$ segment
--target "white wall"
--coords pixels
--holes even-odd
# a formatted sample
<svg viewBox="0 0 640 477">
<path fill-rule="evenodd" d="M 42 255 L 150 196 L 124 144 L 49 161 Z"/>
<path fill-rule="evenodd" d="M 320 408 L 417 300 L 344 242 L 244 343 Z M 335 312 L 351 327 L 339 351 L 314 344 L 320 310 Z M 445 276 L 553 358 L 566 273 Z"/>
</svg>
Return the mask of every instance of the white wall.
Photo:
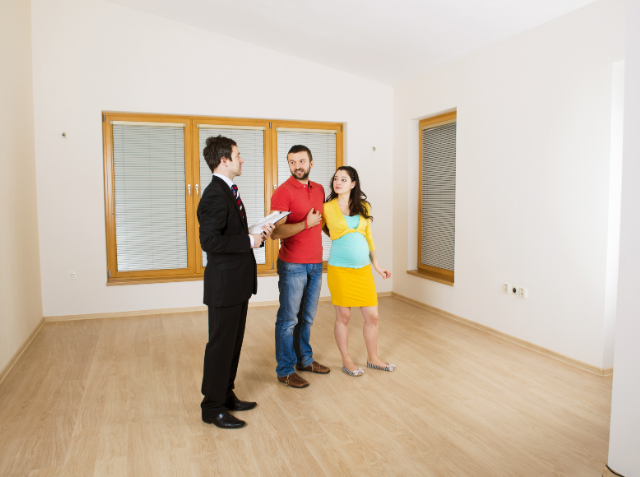
<svg viewBox="0 0 640 477">
<path fill-rule="evenodd" d="M 31 43 L 31 21 L 29 0 L 3 0 L 0 4 L 0 63 L 2 67 L 0 78 L 0 373 L 24 343 L 42 319 L 36 190 Z"/>
<path fill-rule="evenodd" d="M 624 58 L 623 0 L 602 0 L 394 88 L 394 291 L 439 308 L 598 367 L 604 367 L 605 285 L 607 253 L 613 63 Z M 418 120 L 456 107 L 458 112 L 455 287 L 450 287 L 403 273 L 417 265 Z M 528 300 L 502 294 L 502 283 L 515 284 L 529 289 Z"/>
<path fill-rule="evenodd" d="M 618 286 L 620 231 L 621 198 L 624 126 L 624 61 L 614 63 L 612 81 L 613 82 L 611 120 L 610 161 L 608 211 L 608 225 L 606 271 L 605 294 L 603 368 L 613 368 L 615 333 L 615 324 Z"/>
<path fill-rule="evenodd" d="M 627 477 L 640 477 L 640 377 L 640 302 L 637 297 L 640 286 L 640 202 L 640 139 L 640 124 L 640 0 L 628 0 L 626 16 L 626 55 L 624 149 L 620 254 L 615 353 L 610 435 L 608 465 L 614 471 Z"/>
<path fill-rule="evenodd" d="M 106 270 L 101 119 L 101 110 L 346 122 L 345 161 L 359 169 L 364 189 L 370 197 L 376 218 L 373 228 L 381 264 L 391 267 L 392 255 L 390 174 L 381 174 L 391 159 L 393 91 L 391 87 L 179 23 L 98 0 L 33 0 L 33 47 L 37 174 L 44 316 L 52 316 L 202 305 L 202 281 L 150 285 L 106 286 Z M 277 300 L 277 276 L 259 279 L 259 292 L 254 301 Z M 378 291 L 391 291 L 391 281 L 377 282 Z M 68 280 L 68 271 L 77 271 L 78 280 Z M 65 130 L 67 139 L 60 137 Z"/>
</svg>

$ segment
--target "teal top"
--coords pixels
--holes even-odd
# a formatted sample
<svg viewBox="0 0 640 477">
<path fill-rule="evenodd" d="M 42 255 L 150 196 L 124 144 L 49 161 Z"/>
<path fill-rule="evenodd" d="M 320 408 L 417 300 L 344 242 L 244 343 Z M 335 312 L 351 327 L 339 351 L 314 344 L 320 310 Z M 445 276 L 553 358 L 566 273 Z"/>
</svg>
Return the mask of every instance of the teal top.
<svg viewBox="0 0 640 477">
<path fill-rule="evenodd" d="M 346 234 L 332 242 L 328 264 L 332 266 L 359 269 L 370 264 L 368 244 L 366 238 L 362 233 L 356 232 Z M 345 216 L 348 229 L 357 229 L 360 219 L 360 215 L 354 216 Z"/>
</svg>

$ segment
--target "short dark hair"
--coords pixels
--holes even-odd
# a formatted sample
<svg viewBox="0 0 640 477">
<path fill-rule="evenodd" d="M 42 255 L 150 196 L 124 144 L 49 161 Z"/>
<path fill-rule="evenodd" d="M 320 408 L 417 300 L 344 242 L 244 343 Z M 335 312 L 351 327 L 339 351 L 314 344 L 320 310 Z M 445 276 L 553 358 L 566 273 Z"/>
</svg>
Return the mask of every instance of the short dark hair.
<svg viewBox="0 0 640 477">
<path fill-rule="evenodd" d="M 212 172 L 218 167 L 223 157 L 232 160 L 232 146 L 237 146 L 236 142 L 232 139 L 218 135 L 220 136 L 207 138 L 205 147 L 203 150 L 203 155 L 208 165 Z"/>
<path fill-rule="evenodd" d="M 290 149 L 287 155 L 288 157 L 288 154 L 296 153 L 305 151 L 308 155 L 310 163 L 312 160 L 313 162 L 312 154 L 308 147 L 307 147 L 303 145 L 295 145 L 290 148 Z"/>
</svg>

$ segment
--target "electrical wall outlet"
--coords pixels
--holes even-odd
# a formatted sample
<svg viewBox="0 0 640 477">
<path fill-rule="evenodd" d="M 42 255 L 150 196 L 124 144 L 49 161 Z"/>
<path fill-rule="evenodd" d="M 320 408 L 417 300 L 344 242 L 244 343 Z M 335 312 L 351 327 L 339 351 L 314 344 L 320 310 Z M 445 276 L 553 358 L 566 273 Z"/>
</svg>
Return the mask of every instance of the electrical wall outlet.
<svg viewBox="0 0 640 477">
<path fill-rule="evenodd" d="M 69 279 L 76 279 L 77 277 L 76 272 L 69 272 Z"/>
<path fill-rule="evenodd" d="M 506 283 L 503 283 L 502 288 L 503 292 L 507 294 L 514 295 L 518 296 L 522 298 L 528 298 L 528 291 L 525 287 L 520 287 Z"/>
</svg>

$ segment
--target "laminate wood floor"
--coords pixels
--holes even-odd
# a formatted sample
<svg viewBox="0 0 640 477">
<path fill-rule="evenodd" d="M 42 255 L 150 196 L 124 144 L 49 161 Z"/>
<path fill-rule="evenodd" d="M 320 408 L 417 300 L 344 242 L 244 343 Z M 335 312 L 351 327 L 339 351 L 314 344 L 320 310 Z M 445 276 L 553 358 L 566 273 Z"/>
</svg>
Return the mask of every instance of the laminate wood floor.
<svg viewBox="0 0 640 477">
<path fill-rule="evenodd" d="M 259 401 L 258 408 L 240 415 L 250 424 L 242 430 L 224 431 L 202 422 L 199 408 L 202 361 L 207 335 L 206 313 L 145 316 L 132 318 L 46 323 L 0 387 L 0 476 L 9 477 L 282 476 L 599 476 L 607 458 L 610 412 L 611 378 L 597 376 L 402 301 L 388 296 L 380 299 L 380 357 L 399 366 L 393 373 L 367 369 L 360 311 L 354 312 L 351 324 L 351 356 L 366 369 L 364 377 L 352 378 L 341 372 L 341 361 L 333 336 L 334 310 L 330 303 L 321 301 L 311 334 L 316 360 L 333 368 L 329 375 L 303 374 L 312 384 L 303 390 L 288 388 L 275 378 L 274 331 L 276 307 L 250 308 L 236 391 L 241 399 Z"/>
</svg>

